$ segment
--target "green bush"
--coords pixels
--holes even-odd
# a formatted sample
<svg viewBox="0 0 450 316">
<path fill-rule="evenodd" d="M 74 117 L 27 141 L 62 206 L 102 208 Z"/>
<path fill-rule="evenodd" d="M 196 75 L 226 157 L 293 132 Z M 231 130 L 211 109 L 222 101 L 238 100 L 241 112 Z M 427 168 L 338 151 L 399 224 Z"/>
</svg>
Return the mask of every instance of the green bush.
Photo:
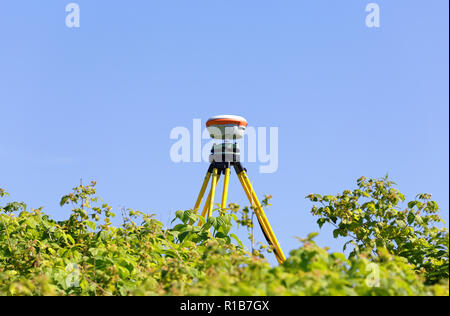
<svg viewBox="0 0 450 316">
<path fill-rule="evenodd" d="M 340 236 L 350 238 L 344 246 L 344 251 L 348 245 L 353 245 L 353 250 L 350 254 L 350 258 L 362 252 L 367 253 L 376 258 L 379 254 L 378 250 L 381 249 L 391 254 L 403 257 L 414 266 L 417 272 L 423 274 L 427 278 L 427 283 L 432 284 L 449 278 L 449 233 L 447 228 L 438 229 L 435 224 L 444 222 L 437 213 L 439 208 L 436 202 L 431 200 L 431 194 L 417 194 L 417 199 L 407 203 L 407 208 L 402 209 L 400 203 L 405 201 L 404 195 L 393 187 L 394 183 L 386 178 L 376 180 L 363 177 L 357 180 L 358 187 L 352 191 L 346 190 L 342 194 L 321 196 L 317 194 L 312 194 L 307 196 L 311 201 L 320 203 L 319 207 L 315 205 L 312 210 L 313 215 L 319 216 L 318 223 L 320 227 L 326 223 L 332 224 L 335 228 L 333 234 L 335 238 Z"/>
<path fill-rule="evenodd" d="M 408 263 L 408 259 L 380 249 L 376 257 L 362 251 L 348 258 L 342 253 L 331 253 L 317 246 L 313 240 L 315 233 L 300 241 L 302 246 L 291 252 L 286 262 L 282 266 L 271 267 L 259 252 L 249 252 L 231 231 L 234 220 L 251 228 L 252 224 L 248 217 L 248 207 L 239 212 L 239 207 L 233 205 L 221 216 L 209 218 L 204 226 L 190 225 L 201 218 L 190 210 L 176 212 L 175 227 L 167 229 L 152 216 L 132 210 L 123 211 L 123 224 L 119 227 L 112 226 L 110 219 L 114 214 L 109 206 L 96 197 L 95 182 L 88 186 L 77 186 L 73 192 L 62 198 L 61 205 L 72 205 L 72 211 L 69 219 L 59 222 L 53 220 L 40 209 L 27 210 L 25 203 L 12 202 L 0 207 L 0 295 L 270 295 L 448 295 L 448 280 L 428 286 L 414 264 Z M 0 189 L 0 197 L 6 196 L 6 192 Z M 235 214 L 240 214 L 244 217 L 240 219 Z"/>
</svg>

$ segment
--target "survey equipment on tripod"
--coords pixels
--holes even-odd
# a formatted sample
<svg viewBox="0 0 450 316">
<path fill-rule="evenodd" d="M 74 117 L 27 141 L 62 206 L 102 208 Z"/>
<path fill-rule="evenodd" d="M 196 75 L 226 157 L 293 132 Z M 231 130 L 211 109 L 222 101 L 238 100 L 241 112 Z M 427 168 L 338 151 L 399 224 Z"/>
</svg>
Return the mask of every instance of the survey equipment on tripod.
<svg viewBox="0 0 450 316">
<path fill-rule="evenodd" d="M 245 130 L 248 124 L 246 120 L 242 117 L 233 115 L 219 115 L 209 119 L 206 124 L 208 131 L 212 139 L 231 140 L 240 139 L 244 137 Z"/>
<path fill-rule="evenodd" d="M 211 179 L 211 187 L 201 215 L 206 219 L 208 216 L 212 216 L 216 189 L 220 176 L 224 174 L 224 181 L 221 204 L 222 209 L 226 208 L 229 180 L 231 172 L 231 167 L 233 167 L 248 199 L 256 215 L 258 222 L 267 241 L 273 250 L 277 260 L 281 264 L 286 260 L 281 248 L 270 225 L 263 209 L 254 191 L 245 169 L 240 162 L 240 152 L 236 140 L 243 138 L 248 123 L 243 117 L 231 115 L 219 115 L 209 119 L 206 124 L 210 136 L 220 142 L 213 145 L 209 159 L 210 164 L 194 207 L 194 212 L 198 213 L 203 197 Z"/>
</svg>

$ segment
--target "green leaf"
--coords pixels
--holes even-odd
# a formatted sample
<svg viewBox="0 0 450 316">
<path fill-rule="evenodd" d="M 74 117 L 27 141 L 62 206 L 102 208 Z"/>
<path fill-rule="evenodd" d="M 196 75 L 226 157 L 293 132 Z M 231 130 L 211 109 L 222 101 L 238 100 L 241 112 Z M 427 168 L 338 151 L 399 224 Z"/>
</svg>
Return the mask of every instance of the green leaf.
<svg viewBox="0 0 450 316">
<path fill-rule="evenodd" d="M 413 212 L 409 212 L 407 219 L 409 225 L 410 225 L 414 222 L 415 218 L 415 214 Z"/>
<path fill-rule="evenodd" d="M 423 223 L 423 220 L 421 216 L 420 215 L 416 215 L 415 217 L 415 221 L 420 225 L 424 224 Z"/>
<path fill-rule="evenodd" d="M 80 285 L 79 283 L 81 289 L 84 291 L 88 289 L 89 288 L 89 284 L 87 280 L 83 278 L 80 283 Z"/>
<path fill-rule="evenodd" d="M 333 232 L 333 236 L 334 238 L 338 238 L 340 234 L 340 229 L 335 229 Z"/>
<path fill-rule="evenodd" d="M 62 206 L 68 203 L 70 199 L 70 198 L 69 196 L 65 196 L 61 199 L 60 204 L 60 206 Z"/>
<path fill-rule="evenodd" d="M 91 221 L 86 221 L 87 226 L 93 230 L 94 232 L 96 228 L 96 223 L 95 223 Z"/>
<path fill-rule="evenodd" d="M 235 234 L 231 233 L 230 236 L 232 238 L 236 241 L 241 248 L 244 248 L 243 244 L 240 240 Z"/>
<path fill-rule="evenodd" d="M 317 232 L 313 232 L 307 235 L 307 240 L 312 240 L 320 234 Z"/>
<path fill-rule="evenodd" d="M 75 245 L 75 241 L 73 237 L 69 234 L 66 234 L 67 239 L 73 244 L 71 245 Z"/>
<path fill-rule="evenodd" d="M 323 228 L 321 227 L 328 221 L 324 218 L 319 218 L 317 221 L 318 226 L 319 224 L 319 228 Z"/>
</svg>

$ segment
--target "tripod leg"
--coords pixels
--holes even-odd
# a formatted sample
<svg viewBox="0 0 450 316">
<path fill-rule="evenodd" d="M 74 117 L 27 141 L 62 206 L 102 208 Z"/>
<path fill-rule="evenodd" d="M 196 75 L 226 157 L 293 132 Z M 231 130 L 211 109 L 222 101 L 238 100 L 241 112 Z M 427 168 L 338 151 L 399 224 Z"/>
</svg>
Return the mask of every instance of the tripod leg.
<svg viewBox="0 0 450 316">
<path fill-rule="evenodd" d="M 201 203 L 205 192 L 209 181 L 211 176 L 211 172 L 208 171 L 205 177 L 199 194 L 197 199 L 193 210 L 195 214 L 197 214 Z M 190 225 L 192 225 L 192 221 L 190 221 Z"/>
<path fill-rule="evenodd" d="M 255 202 L 247 185 L 242 176 L 242 174 L 238 174 L 238 178 L 242 186 L 247 197 L 250 202 L 252 207 L 255 207 Z M 258 222 L 260 226 L 265 238 L 270 245 L 273 246 L 273 243 L 269 237 L 266 233 L 267 229 L 258 211 L 254 213 L 257 215 Z"/>
<path fill-rule="evenodd" d="M 250 202 L 252 207 L 255 208 L 255 203 L 250 191 L 242 176 L 242 174 L 238 174 L 238 178 Z M 257 215 L 258 222 L 266 240 L 273 247 L 273 243 L 269 237 L 266 233 L 267 229 L 258 211 L 254 213 Z"/>
<path fill-rule="evenodd" d="M 230 171 L 231 173 L 230 168 L 226 168 L 225 171 L 224 184 L 222 197 L 221 206 L 222 211 L 226 208 L 227 198 L 229 183 Z"/>
<path fill-rule="evenodd" d="M 248 189 L 246 184 L 241 176 L 241 174 L 238 174 L 238 178 L 243 188 L 245 193 L 251 204 L 251 206 L 255 206 L 254 205 L 253 199 L 250 193 L 249 189 Z"/>
<path fill-rule="evenodd" d="M 214 204 L 215 192 L 218 180 L 218 169 L 214 167 L 213 174 L 211 187 L 210 196 L 209 209 L 208 213 L 208 217 L 211 217 L 212 215 Z"/>
<path fill-rule="evenodd" d="M 211 193 L 209 193 L 207 198 L 205 202 L 205 204 L 201 215 L 206 221 L 207 212 L 209 209 L 209 205 L 210 201 Z M 203 224 L 200 220 L 199 222 L 199 226 L 201 226 Z"/>
<path fill-rule="evenodd" d="M 206 218 L 209 208 L 211 197 L 211 191 L 210 191 L 205 202 L 205 204 L 201 215 L 206 221 Z M 204 223 L 200 220 L 198 224 L 198 226 L 204 225 L 202 224 Z M 220 174 L 219 173 L 217 180 L 218 182 L 220 178 Z"/>
<path fill-rule="evenodd" d="M 209 208 L 209 205 L 211 193 L 209 193 L 207 199 L 206 199 L 204 207 L 201 215 L 205 220 L 206 221 L 207 212 Z M 199 226 L 201 226 L 205 223 L 201 220 L 199 220 L 198 225 Z"/>
<path fill-rule="evenodd" d="M 256 214 L 259 221 L 264 234 L 268 237 L 274 247 L 274 251 L 277 259 L 281 265 L 286 259 L 276 238 L 268 220 L 260 203 L 246 174 L 245 170 L 238 175 L 246 185 L 243 190 L 248 190 L 248 194 L 246 194 L 251 196 L 250 203 L 254 202 L 256 206 L 257 210 Z"/>
<path fill-rule="evenodd" d="M 196 214 L 199 208 L 205 192 L 209 181 L 211 176 L 211 173 L 209 172 L 208 171 L 205 177 L 199 194 L 195 204 L 194 211 Z"/>
</svg>

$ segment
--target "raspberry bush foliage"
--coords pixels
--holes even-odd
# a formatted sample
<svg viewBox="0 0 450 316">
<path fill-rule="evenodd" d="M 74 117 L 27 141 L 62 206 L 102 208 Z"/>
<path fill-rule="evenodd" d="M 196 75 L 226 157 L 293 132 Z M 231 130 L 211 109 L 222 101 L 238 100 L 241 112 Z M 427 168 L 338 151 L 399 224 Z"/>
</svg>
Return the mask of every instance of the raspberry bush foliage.
<svg viewBox="0 0 450 316">
<path fill-rule="evenodd" d="M 431 194 L 418 194 L 415 200 L 410 201 L 404 205 L 405 197 L 399 190 L 395 188 L 395 184 L 386 177 L 382 179 L 367 179 L 363 177 L 357 180 L 358 187 L 352 191 L 348 190 L 336 195 L 324 195 L 312 194 L 307 197 L 318 204 L 312 208 L 312 214 L 319 217 L 317 222 L 321 228 L 325 223 L 332 224 L 335 228 L 333 232 L 334 238 L 343 237 L 348 239 L 344 246 L 344 251 L 349 244 L 353 249 L 349 257 L 353 257 L 362 252 L 368 253 L 373 259 L 379 255 L 378 249 L 404 258 L 415 267 L 416 271 L 424 276 L 429 284 L 436 283 L 449 278 L 449 232 L 447 228 L 438 228 L 438 224 L 445 223 L 438 214 L 439 208 L 437 203 L 431 199 Z"/>
<path fill-rule="evenodd" d="M 190 210 L 177 212 L 171 228 L 167 228 L 152 215 L 132 210 L 122 210 L 122 225 L 112 225 L 113 209 L 96 195 L 95 183 L 86 186 L 80 185 L 61 199 L 61 205 L 71 210 L 66 221 L 56 221 L 44 213 L 43 209 L 30 209 L 23 202 L 6 202 L 7 192 L 0 188 L 0 295 L 87 295 L 91 296 L 164 295 L 448 295 L 448 232 L 446 239 L 447 251 L 439 238 L 444 238 L 428 226 L 432 233 L 423 229 L 418 238 L 424 238 L 427 243 L 419 247 L 408 235 L 396 240 L 393 247 L 388 241 L 391 235 L 382 237 L 385 243 L 375 241 L 375 247 L 365 238 L 354 240 L 359 249 L 348 256 L 341 253 L 331 253 L 328 249 L 319 247 L 314 241 L 315 232 L 303 239 L 299 238 L 299 248 L 292 251 L 283 265 L 273 267 L 264 258 L 264 246 L 255 251 L 251 235 L 252 250 L 248 250 L 232 231 L 234 226 L 246 226 L 250 233 L 253 226 L 249 210 L 233 204 L 224 212 L 214 212 L 218 216 L 209 218 L 203 226 L 192 224 L 202 218 Z M 356 234 L 357 227 L 349 228 L 348 216 L 340 213 L 345 208 L 334 205 L 336 212 L 331 219 L 313 208 L 315 213 L 339 226 L 341 236 L 345 230 Z M 417 220 L 409 224 L 409 212 L 402 218 L 405 224 L 400 229 L 411 227 Z M 416 204 L 408 206 L 418 212 L 421 205 Z M 424 210 L 428 205 L 426 201 L 421 210 L 427 214 L 431 209 Z M 385 224 L 382 216 L 373 219 Z M 401 242 L 411 242 L 412 246 L 403 246 Z M 430 226 L 433 218 L 423 220 Z M 317 196 L 317 202 L 326 202 Z M 392 203 L 393 197 L 384 203 Z M 408 248 L 416 253 L 408 254 Z M 443 271 L 447 263 L 447 275 Z M 386 225 L 391 223 L 391 216 Z"/>
</svg>

